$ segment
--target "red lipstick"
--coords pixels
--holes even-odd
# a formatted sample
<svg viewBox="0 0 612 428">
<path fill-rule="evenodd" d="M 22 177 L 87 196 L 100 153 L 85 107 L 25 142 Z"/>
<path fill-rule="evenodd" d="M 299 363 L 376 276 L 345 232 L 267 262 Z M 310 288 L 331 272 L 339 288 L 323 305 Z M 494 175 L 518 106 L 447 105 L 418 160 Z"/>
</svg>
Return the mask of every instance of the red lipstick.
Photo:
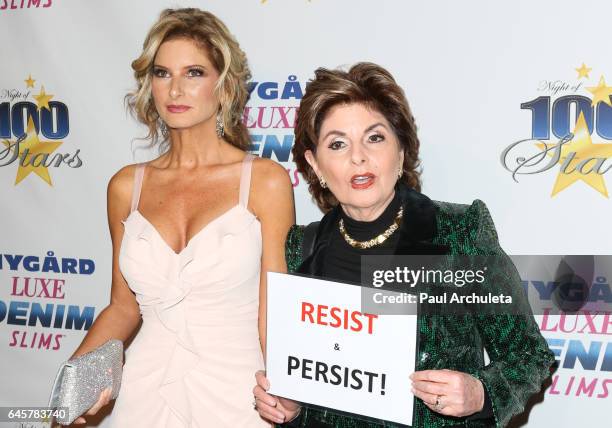
<svg viewBox="0 0 612 428">
<path fill-rule="evenodd" d="M 367 173 L 353 175 L 351 178 L 351 186 L 353 189 L 360 190 L 366 189 L 373 185 L 375 180 L 375 175 L 369 172 L 365 172 Z"/>
</svg>

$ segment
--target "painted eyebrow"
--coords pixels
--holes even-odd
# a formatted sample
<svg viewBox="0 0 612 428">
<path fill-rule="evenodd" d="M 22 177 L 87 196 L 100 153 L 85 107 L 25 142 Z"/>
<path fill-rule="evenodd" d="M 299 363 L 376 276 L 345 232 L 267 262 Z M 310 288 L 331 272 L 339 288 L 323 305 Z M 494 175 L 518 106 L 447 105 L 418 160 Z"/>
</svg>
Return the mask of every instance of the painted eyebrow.
<svg viewBox="0 0 612 428">
<path fill-rule="evenodd" d="M 346 133 L 343 132 L 338 130 L 332 130 L 330 131 L 324 135 L 323 139 L 327 139 L 328 137 L 333 135 L 338 136 L 346 136 Z M 369 132 L 379 126 L 380 126 L 388 130 L 387 126 L 381 122 L 377 122 L 377 123 L 371 125 L 367 128 L 365 129 L 363 133 L 365 134 Z"/>
<path fill-rule="evenodd" d="M 379 126 L 380 126 L 388 130 L 388 128 L 385 124 L 381 122 L 376 122 L 378 123 L 373 124 L 364 130 L 364 134 L 368 133 L 369 132 Z"/>
<path fill-rule="evenodd" d="M 346 133 L 342 132 L 338 130 L 332 130 L 330 131 L 324 135 L 323 139 L 327 139 L 328 137 L 332 135 L 339 136 L 346 136 Z"/>
<path fill-rule="evenodd" d="M 200 68 L 206 70 L 207 68 L 203 65 L 197 64 L 193 64 L 191 65 L 185 66 L 184 65 L 183 70 L 187 69 L 196 68 Z M 170 70 L 168 68 L 162 65 L 157 64 L 153 64 L 154 69 L 155 68 L 158 68 L 166 70 Z"/>
</svg>

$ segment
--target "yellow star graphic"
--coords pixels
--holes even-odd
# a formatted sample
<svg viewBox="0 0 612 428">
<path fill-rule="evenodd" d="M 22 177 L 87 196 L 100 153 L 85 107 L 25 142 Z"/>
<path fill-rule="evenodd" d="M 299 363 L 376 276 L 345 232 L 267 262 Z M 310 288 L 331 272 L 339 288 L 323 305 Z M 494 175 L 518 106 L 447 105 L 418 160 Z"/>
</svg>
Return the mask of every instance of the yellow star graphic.
<svg viewBox="0 0 612 428">
<path fill-rule="evenodd" d="M 48 171 L 48 167 L 44 165 L 50 154 L 54 152 L 63 142 L 59 141 L 54 142 L 40 141 L 37 134 L 33 121 L 30 115 L 28 122 L 26 136 L 18 145 L 19 155 L 18 160 L 19 164 L 15 184 L 16 185 L 33 172 L 50 185 L 52 185 L 51 178 Z M 5 140 L 2 142 L 8 147 L 12 146 L 15 151 L 15 144 Z"/>
<path fill-rule="evenodd" d="M 575 182 L 581 180 L 596 190 L 604 196 L 608 197 L 607 189 L 602 174 L 597 173 L 597 169 L 602 164 L 605 159 L 612 157 L 612 144 L 593 144 L 590 134 L 583 112 L 580 112 L 573 134 L 572 140 L 562 145 L 560 157 L 558 163 L 566 166 L 559 173 L 553 188 L 551 196 L 554 196 Z M 541 149 L 545 149 L 546 145 L 541 142 L 536 145 Z M 552 158 L 554 149 L 547 153 Z"/>
<path fill-rule="evenodd" d="M 30 74 L 28 78 L 24 80 L 27 86 L 25 87 L 29 88 L 33 88 L 36 80 L 32 79 L 31 74 Z"/>
<path fill-rule="evenodd" d="M 612 95 L 612 87 L 606 86 L 605 80 L 603 75 L 602 75 L 599 82 L 598 86 L 594 87 L 586 87 L 587 90 L 593 94 L 592 105 L 594 108 L 599 102 L 603 102 L 608 105 L 612 107 L 612 103 L 610 99 L 610 95 Z"/>
<path fill-rule="evenodd" d="M 45 90 L 43 85 L 39 94 L 33 96 L 37 101 L 38 107 L 39 109 L 46 108 L 47 110 L 51 110 L 48 103 L 54 95 L 47 94 L 46 95 Z"/>
<path fill-rule="evenodd" d="M 589 78 L 589 74 L 592 69 L 593 68 L 588 68 L 583 62 L 581 66 L 581 67 L 574 69 L 578 72 L 578 76 L 577 79 L 584 78 L 582 77 Z"/>
</svg>

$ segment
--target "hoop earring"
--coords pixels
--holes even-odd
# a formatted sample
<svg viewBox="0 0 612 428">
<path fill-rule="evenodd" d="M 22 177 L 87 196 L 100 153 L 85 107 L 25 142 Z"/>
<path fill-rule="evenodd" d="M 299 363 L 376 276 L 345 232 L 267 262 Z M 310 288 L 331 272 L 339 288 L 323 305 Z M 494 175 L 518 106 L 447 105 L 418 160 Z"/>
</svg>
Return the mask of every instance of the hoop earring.
<svg viewBox="0 0 612 428">
<path fill-rule="evenodd" d="M 323 177 L 322 175 L 320 178 L 319 176 L 319 182 L 320 186 L 324 189 L 327 189 L 327 184 L 324 178 Z"/>
<path fill-rule="evenodd" d="M 219 112 L 218 111 L 216 118 L 216 133 L 219 138 L 222 138 L 224 135 L 224 125 L 222 119 L 221 113 Z"/>
</svg>

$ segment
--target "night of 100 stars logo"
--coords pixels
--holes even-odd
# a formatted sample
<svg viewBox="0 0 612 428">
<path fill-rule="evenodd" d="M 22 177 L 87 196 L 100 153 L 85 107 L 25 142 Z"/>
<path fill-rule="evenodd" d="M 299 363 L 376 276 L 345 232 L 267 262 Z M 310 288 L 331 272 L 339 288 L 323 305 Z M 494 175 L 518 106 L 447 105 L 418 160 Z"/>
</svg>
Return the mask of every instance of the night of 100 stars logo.
<svg viewBox="0 0 612 428">
<path fill-rule="evenodd" d="M 531 137 L 512 143 L 502 152 L 501 161 L 505 169 L 512 173 L 512 178 L 518 183 L 518 175 L 530 175 L 543 173 L 555 168 L 557 174 L 550 196 L 555 196 L 569 187 L 580 181 L 606 198 L 610 197 L 603 177 L 612 167 L 612 96 L 612 86 L 608 86 L 604 75 L 599 74 L 599 79 L 592 75 L 592 69 L 583 64 L 575 69 L 577 79 L 572 82 L 561 80 L 544 80 L 539 83 L 537 91 L 545 94 L 521 104 L 521 108 L 531 112 Z"/>
<path fill-rule="evenodd" d="M 0 167 L 7 167 L 16 166 L 16 175 L 14 184 L 17 185 L 33 173 L 52 187 L 52 181 L 50 169 L 63 167 L 78 168 L 82 166 L 79 149 L 71 153 L 61 153 L 57 150 L 64 142 L 70 131 L 69 113 L 67 105 L 56 99 L 55 95 L 47 92 L 44 85 L 38 86 L 31 74 L 24 81 L 26 87 L 22 89 L 12 88 L 0 88 L 0 147 Z"/>
</svg>

